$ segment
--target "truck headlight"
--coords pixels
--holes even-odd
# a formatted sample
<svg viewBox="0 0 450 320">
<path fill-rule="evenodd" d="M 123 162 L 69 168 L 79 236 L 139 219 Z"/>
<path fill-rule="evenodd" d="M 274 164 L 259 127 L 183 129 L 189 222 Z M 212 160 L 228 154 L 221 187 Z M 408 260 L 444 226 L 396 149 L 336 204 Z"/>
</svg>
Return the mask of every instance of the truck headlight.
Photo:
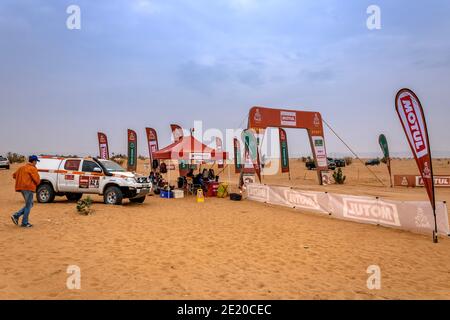
<svg viewBox="0 0 450 320">
<path fill-rule="evenodd" d="M 126 178 L 126 181 L 131 184 L 137 183 L 135 182 L 137 181 L 133 178 Z"/>
</svg>

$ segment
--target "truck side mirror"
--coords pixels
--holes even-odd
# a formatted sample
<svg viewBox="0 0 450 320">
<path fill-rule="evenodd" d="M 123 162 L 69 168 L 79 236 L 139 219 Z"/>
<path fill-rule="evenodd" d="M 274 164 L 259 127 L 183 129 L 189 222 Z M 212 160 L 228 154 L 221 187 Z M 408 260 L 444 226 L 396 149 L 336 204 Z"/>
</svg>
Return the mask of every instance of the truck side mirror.
<svg viewBox="0 0 450 320">
<path fill-rule="evenodd" d="M 98 173 L 102 173 L 102 172 L 101 168 L 98 167 L 94 167 L 96 168 L 93 168 L 93 172 Z"/>
</svg>

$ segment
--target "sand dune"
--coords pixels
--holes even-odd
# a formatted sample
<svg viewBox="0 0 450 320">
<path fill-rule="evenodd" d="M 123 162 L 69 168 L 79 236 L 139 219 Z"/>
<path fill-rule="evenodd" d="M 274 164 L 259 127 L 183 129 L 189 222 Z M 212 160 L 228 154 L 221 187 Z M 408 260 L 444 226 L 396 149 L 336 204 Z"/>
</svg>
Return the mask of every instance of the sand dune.
<svg viewBox="0 0 450 320">
<path fill-rule="evenodd" d="M 73 204 L 62 199 L 51 205 L 36 205 L 30 218 L 35 228 L 24 230 L 13 225 L 8 216 L 22 205 L 21 196 L 13 191 L 12 171 L 0 171 L 0 263 L 0 298 L 7 299 L 286 299 L 450 299 L 450 239 L 442 238 L 439 244 L 432 244 L 431 237 L 390 229 L 336 220 L 331 218 L 248 201 L 237 202 L 221 199 L 207 199 L 204 204 L 196 204 L 194 197 L 170 201 L 150 196 L 144 205 L 127 204 L 122 207 L 103 206 L 99 197 L 95 197 L 95 214 L 87 217 L 78 215 Z M 331 190 L 351 194 L 378 195 L 386 198 L 408 200 L 427 200 L 425 190 L 382 187 L 361 164 L 356 163 L 344 170 L 349 179 L 347 185 L 322 187 L 316 185 L 316 172 L 305 170 L 301 161 L 292 160 L 292 182 L 286 176 L 265 177 L 265 183 L 291 185 L 312 190 Z M 369 275 L 365 272 L 370 265 L 380 265 L 382 273 L 382 290 L 369 290 L 365 284 Z M 70 264 L 81 267 L 81 290 L 69 290 L 66 286 L 67 275 L 66 270 Z M 416 173 L 414 161 L 394 161 L 393 166 L 396 173 Z M 450 167 L 447 160 L 435 163 L 436 174 L 450 174 Z M 388 179 L 386 167 L 382 166 L 373 169 L 387 185 Z M 438 189 L 438 200 L 450 201 L 450 190 Z M 236 175 L 230 174 L 231 180 L 236 181 Z M 226 171 L 223 177 L 227 181 L 228 175 Z"/>
</svg>

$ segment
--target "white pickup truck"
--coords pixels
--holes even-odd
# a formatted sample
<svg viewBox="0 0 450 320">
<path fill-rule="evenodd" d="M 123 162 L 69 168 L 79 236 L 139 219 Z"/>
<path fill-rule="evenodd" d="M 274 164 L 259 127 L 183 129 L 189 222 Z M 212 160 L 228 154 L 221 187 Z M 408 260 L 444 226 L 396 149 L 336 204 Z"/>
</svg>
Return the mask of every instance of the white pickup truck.
<svg viewBox="0 0 450 320">
<path fill-rule="evenodd" d="M 119 165 L 113 161 L 96 159 L 45 157 L 40 157 L 37 167 L 41 180 L 36 192 L 37 196 L 37 201 L 41 203 L 49 203 L 53 202 L 56 196 L 66 196 L 69 201 L 76 201 L 80 200 L 83 194 L 94 194 L 103 195 L 105 204 L 116 205 L 121 205 L 123 199 L 128 198 L 132 202 L 139 203 L 143 203 L 152 187 L 148 177 L 138 175 L 134 173 L 127 172 Z"/>
</svg>

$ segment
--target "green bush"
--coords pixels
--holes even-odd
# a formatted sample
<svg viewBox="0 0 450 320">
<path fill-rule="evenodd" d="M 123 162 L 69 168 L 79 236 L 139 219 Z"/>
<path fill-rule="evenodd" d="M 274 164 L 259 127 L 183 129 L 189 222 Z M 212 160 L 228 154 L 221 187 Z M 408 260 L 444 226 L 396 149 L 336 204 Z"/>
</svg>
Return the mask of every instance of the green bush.
<svg viewBox="0 0 450 320">
<path fill-rule="evenodd" d="M 347 166 L 351 165 L 353 162 L 353 158 L 351 157 L 345 157 L 344 159 Z"/>
<path fill-rule="evenodd" d="M 11 164 L 16 163 L 24 163 L 26 160 L 25 156 L 14 153 L 8 152 L 6 158 L 7 156 L 7 158 Z"/>
<path fill-rule="evenodd" d="M 344 184 L 346 179 L 346 176 L 344 176 L 341 168 L 338 168 L 338 170 L 334 172 L 333 177 L 337 185 L 338 184 Z"/>
<path fill-rule="evenodd" d="M 92 204 L 92 199 L 88 196 L 87 198 L 79 200 L 77 203 L 77 204 L 76 208 L 79 213 L 85 215 L 91 215 L 93 211 L 91 208 Z"/>
</svg>

